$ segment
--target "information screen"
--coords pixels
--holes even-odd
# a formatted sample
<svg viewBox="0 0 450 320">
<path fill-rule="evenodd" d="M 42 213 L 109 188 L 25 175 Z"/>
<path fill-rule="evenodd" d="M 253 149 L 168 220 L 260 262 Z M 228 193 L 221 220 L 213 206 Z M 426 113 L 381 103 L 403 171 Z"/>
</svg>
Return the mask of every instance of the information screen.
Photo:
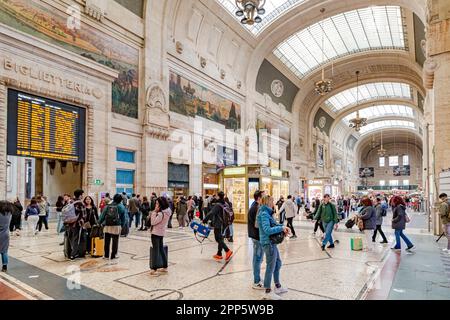
<svg viewBox="0 0 450 320">
<path fill-rule="evenodd" d="M 8 91 L 8 114 L 7 147 L 8 155 L 52 159 L 69 161 L 84 162 L 85 158 L 84 145 L 85 147 L 85 109 L 10 89 Z"/>
</svg>

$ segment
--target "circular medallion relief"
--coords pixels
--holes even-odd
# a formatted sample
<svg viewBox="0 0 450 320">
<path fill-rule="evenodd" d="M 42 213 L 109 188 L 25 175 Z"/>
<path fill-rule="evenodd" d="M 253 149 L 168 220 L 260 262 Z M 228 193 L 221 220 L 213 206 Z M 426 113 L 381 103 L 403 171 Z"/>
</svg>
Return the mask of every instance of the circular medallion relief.
<svg viewBox="0 0 450 320">
<path fill-rule="evenodd" d="M 319 120 L 319 126 L 322 130 L 325 126 L 327 121 L 325 117 L 323 115 Z"/>
<path fill-rule="evenodd" d="M 283 95 L 284 89 L 284 84 L 279 80 L 274 80 L 271 85 L 271 90 L 274 96 L 276 97 L 280 97 Z"/>
</svg>

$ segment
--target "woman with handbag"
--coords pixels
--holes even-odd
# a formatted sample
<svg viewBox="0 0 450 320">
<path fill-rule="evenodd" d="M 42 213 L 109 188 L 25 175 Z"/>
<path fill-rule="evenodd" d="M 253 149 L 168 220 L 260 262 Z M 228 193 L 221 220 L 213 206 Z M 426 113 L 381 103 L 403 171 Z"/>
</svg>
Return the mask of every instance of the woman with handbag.
<svg viewBox="0 0 450 320">
<path fill-rule="evenodd" d="M 364 233 L 366 241 L 366 245 L 364 247 L 364 251 L 374 251 L 374 246 L 372 240 L 373 231 L 376 227 L 376 212 L 373 206 L 371 199 L 369 197 L 365 197 L 360 201 L 363 206 L 362 210 L 358 213 L 358 217 L 362 220 L 362 230 Z"/>
<path fill-rule="evenodd" d="M 289 228 L 283 226 L 277 223 L 273 217 L 274 210 L 273 199 L 270 195 L 265 195 L 262 199 L 262 204 L 258 211 L 256 220 L 258 225 L 260 241 L 260 243 L 266 256 L 266 268 L 264 280 L 265 295 L 263 299 L 272 300 L 279 300 L 283 299 L 278 294 L 286 293 L 288 290 L 280 285 L 280 271 L 282 263 L 277 245 L 282 242 L 284 238 L 289 232 Z M 272 277 L 273 275 L 276 290 L 272 291 L 271 286 Z"/>
<path fill-rule="evenodd" d="M 167 274 L 168 258 L 164 249 L 163 239 L 165 235 L 168 222 L 172 212 L 169 206 L 168 200 L 164 197 L 160 197 L 156 199 L 155 210 L 151 214 L 150 218 L 151 222 L 151 231 L 152 251 L 153 255 L 151 258 L 153 262 L 152 271 L 151 269 L 150 275 L 155 276 L 162 274 Z"/>
<path fill-rule="evenodd" d="M 98 214 L 98 210 L 93 200 L 90 196 L 86 196 L 83 202 L 84 202 L 85 207 L 86 211 L 86 221 L 84 225 L 84 229 L 86 230 L 87 234 L 87 252 L 89 253 L 91 252 L 92 238 L 93 237 L 92 232 L 92 228 L 97 225 L 98 225 L 98 221 L 99 217 Z"/>
<path fill-rule="evenodd" d="M 406 204 L 404 200 L 399 196 L 394 196 L 391 200 L 391 202 L 393 209 L 392 227 L 395 231 L 396 245 L 390 249 L 397 251 L 401 251 L 401 242 L 400 237 L 404 240 L 407 246 L 406 251 L 410 252 L 415 246 L 404 233 L 403 231 L 406 227 L 406 223 L 409 223 L 409 218 L 406 212 Z"/>
</svg>

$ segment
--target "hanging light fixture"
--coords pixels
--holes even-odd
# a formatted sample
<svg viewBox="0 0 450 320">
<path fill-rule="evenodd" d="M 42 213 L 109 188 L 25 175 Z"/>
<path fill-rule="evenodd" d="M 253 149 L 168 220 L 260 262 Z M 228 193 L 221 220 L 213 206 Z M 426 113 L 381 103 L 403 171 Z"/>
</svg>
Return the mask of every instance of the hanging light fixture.
<svg viewBox="0 0 450 320">
<path fill-rule="evenodd" d="M 241 22 L 243 24 L 251 25 L 262 22 L 260 15 L 264 15 L 266 11 L 263 7 L 264 7 L 266 0 L 235 0 L 238 9 L 235 13 L 237 17 L 242 17 Z"/>
<path fill-rule="evenodd" d="M 322 73 L 321 80 L 315 82 L 315 91 L 317 94 L 322 96 L 332 91 L 333 87 L 333 81 L 330 79 L 326 79 L 325 76 L 325 67 L 324 60 L 325 62 L 324 51 L 324 31 L 322 25 L 320 24 L 322 31 L 322 65 L 323 63 L 322 69 Z M 325 12 L 325 8 L 323 8 L 319 11 L 323 14 Z"/>
<path fill-rule="evenodd" d="M 367 118 L 361 118 L 359 115 L 359 109 L 358 109 L 357 109 L 355 118 L 350 120 L 349 127 L 355 129 L 355 131 L 359 132 L 361 128 L 362 127 L 367 125 Z M 359 106 L 359 71 L 356 71 L 357 87 L 357 96 L 356 107 L 358 108 Z"/>
<path fill-rule="evenodd" d="M 377 148 L 378 146 L 378 144 L 375 139 L 375 132 L 372 136 L 371 147 L 373 149 Z"/>
<path fill-rule="evenodd" d="M 384 157 L 386 154 L 387 153 L 386 149 L 383 148 L 383 131 L 381 128 L 381 145 L 377 152 L 380 157 Z"/>
</svg>

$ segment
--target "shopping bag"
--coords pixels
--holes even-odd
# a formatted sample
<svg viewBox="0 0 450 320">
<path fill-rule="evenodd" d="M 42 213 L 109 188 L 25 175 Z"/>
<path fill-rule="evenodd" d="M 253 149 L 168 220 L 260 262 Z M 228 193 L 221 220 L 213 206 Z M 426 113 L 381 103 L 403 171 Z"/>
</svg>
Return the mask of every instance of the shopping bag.
<svg viewBox="0 0 450 320">
<path fill-rule="evenodd" d="M 356 251 L 361 251 L 363 248 L 363 242 L 361 237 L 352 237 L 350 243 L 351 241 L 351 250 Z"/>
</svg>

